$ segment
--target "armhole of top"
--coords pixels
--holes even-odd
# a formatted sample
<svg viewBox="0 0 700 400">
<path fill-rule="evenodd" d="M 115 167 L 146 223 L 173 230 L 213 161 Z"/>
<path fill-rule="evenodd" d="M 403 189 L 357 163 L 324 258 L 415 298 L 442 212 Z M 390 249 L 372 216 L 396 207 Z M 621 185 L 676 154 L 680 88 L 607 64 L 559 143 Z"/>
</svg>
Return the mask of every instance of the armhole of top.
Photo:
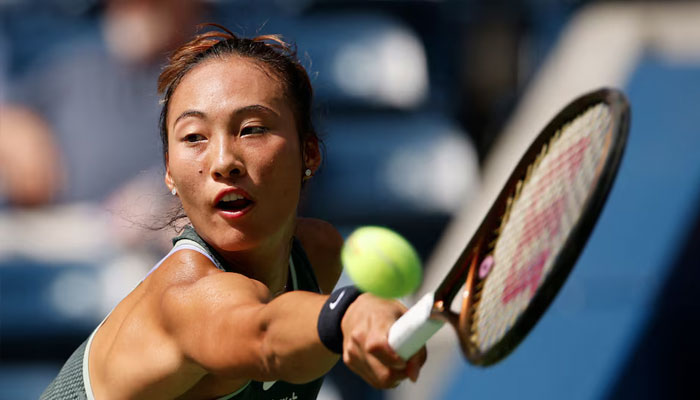
<svg viewBox="0 0 700 400">
<path fill-rule="evenodd" d="M 96 333 L 99 328 L 109 315 L 109 314 L 92 333 L 89 337 L 83 354 L 82 367 L 82 372 L 83 384 L 86 394 L 88 400 L 95 400 L 91 385 L 89 373 L 89 353 L 92 341 Z"/>
<path fill-rule="evenodd" d="M 173 248 L 169 254 L 170 255 L 178 250 L 187 249 L 196 251 L 207 257 L 214 265 L 218 265 L 217 264 L 212 255 L 202 246 L 198 243 L 192 240 L 188 239 L 180 239 L 177 243 Z"/>
<path fill-rule="evenodd" d="M 217 264 L 212 256 L 206 249 L 196 242 L 192 240 L 188 239 L 180 239 L 167 255 L 162 258 L 144 277 L 142 281 L 146 279 L 149 275 L 159 268 L 164 261 L 169 257 L 176 252 L 180 250 L 191 250 L 196 251 L 208 258 L 216 267 Z"/>
</svg>

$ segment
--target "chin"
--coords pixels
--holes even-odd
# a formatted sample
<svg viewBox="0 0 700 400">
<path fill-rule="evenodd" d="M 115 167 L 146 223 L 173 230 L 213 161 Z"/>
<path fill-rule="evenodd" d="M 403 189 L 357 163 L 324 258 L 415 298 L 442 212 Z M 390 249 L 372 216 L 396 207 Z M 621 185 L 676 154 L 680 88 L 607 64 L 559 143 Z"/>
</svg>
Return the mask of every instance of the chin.
<svg viewBox="0 0 700 400">
<path fill-rule="evenodd" d="M 214 247 L 222 251 L 230 252 L 245 251 L 268 246 L 273 246 L 282 241 L 288 239 L 287 235 L 291 238 L 293 231 L 294 223 L 296 216 L 290 220 L 280 221 L 272 221 L 270 217 L 267 221 L 254 220 L 249 214 L 248 218 L 233 220 L 216 219 L 195 225 L 197 231 L 202 238 Z M 274 230 L 264 229 L 268 227 L 278 227 Z"/>
</svg>

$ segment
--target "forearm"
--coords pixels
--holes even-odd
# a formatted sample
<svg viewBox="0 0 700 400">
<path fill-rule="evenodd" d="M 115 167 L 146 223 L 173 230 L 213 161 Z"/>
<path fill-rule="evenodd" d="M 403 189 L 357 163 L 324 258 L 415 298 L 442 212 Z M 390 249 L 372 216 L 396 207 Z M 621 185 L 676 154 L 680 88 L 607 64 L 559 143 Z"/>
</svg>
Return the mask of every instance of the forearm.
<svg viewBox="0 0 700 400">
<path fill-rule="evenodd" d="M 327 349 L 320 341 L 317 329 L 318 315 L 328 297 L 309 292 L 295 291 L 281 295 L 265 305 L 261 310 L 260 318 L 265 327 L 261 343 L 261 350 L 271 374 L 289 382 L 306 382 L 314 379 L 328 372 L 338 360 L 338 356 Z"/>
</svg>

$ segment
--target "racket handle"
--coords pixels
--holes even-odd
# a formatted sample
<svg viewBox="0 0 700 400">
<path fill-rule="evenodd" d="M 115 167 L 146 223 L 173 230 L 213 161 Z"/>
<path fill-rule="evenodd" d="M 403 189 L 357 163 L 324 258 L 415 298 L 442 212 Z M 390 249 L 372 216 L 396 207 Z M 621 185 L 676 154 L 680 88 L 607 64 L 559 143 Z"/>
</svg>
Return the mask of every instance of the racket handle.
<svg viewBox="0 0 700 400">
<path fill-rule="evenodd" d="M 431 314 L 434 302 L 434 293 L 428 293 L 395 322 L 390 329 L 388 339 L 389 344 L 396 353 L 405 360 L 407 360 L 421 349 L 430 338 L 441 328 L 444 323 L 443 321 L 430 319 Z"/>
</svg>

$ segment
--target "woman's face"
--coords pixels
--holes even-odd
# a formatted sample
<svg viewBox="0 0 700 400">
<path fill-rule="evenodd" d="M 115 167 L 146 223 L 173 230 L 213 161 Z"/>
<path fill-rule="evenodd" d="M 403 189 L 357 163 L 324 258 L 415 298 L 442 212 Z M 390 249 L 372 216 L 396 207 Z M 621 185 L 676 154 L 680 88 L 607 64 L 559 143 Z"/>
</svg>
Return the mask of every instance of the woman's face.
<svg viewBox="0 0 700 400">
<path fill-rule="evenodd" d="M 304 144 L 303 155 L 293 112 L 285 96 L 282 84 L 264 67 L 252 60 L 235 56 L 206 60 L 186 74 L 171 97 L 167 122 L 169 143 L 166 164 L 166 185 L 177 190 L 185 212 L 201 236 L 216 248 L 226 251 L 246 250 L 289 239 L 293 231 L 303 172 L 307 168 L 315 169 L 320 161 L 317 143 L 311 140 Z"/>
</svg>

